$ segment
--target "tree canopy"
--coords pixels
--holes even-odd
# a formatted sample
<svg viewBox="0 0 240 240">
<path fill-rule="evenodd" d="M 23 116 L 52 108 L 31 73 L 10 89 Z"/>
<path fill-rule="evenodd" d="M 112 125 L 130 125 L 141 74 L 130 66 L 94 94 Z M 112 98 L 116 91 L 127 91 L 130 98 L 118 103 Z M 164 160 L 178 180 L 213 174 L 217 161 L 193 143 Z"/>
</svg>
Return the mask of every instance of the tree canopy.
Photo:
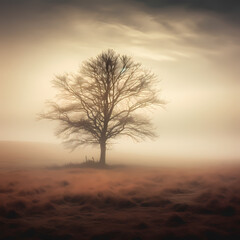
<svg viewBox="0 0 240 240">
<path fill-rule="evenodd" d="M 45 113 L 41 114 L 41 118 L 58 121 L 59 125 L 56 133 L 58 137 L 63 138 L 65 145 L 73 149 L 83 144 L 99 144 L 101 152 L 100 157 L 100 163 L 105 164 L 106 154 L 106 145 L 113 139 L 119 136 L 125 135 L 137 140 L 144 139 L 146 136 L 151 138 L 155 136 L 150 119 L 141 110 L 157 105 L 163 105 L 165 101 L 159 100 L 158 82 L 157 77 L 149 70 L 143 68 L 141 64 L 134 61 L 130 56 L 117 54 L 114 50 L 106 50 L 95 57 L 83 62 L 79 71 L 75 74 L 65 74 L 60 76 L 56 76 L 53 81 L 53 86 L 58 89 L 59 93 L 56 97 L 55 101 L 48 101 L 48 107 Z"/>
</svg>

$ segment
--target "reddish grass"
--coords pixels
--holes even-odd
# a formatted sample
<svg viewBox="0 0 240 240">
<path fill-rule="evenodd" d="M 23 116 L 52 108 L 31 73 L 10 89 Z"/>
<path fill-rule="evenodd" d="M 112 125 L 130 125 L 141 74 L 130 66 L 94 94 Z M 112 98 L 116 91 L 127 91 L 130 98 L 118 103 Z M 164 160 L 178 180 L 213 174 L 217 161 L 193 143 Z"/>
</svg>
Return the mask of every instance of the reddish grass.
<svg viewBox="0 0 240 240">
<path fill-rule="evenodd" d="M 136 239 L 225 239 L 240 239 L 240 182 L 239 167 L 230 168 L 190 169 L 144 168 L 93 169 L 57 169 L 1 170 L 0 177 L 0 239 Z"/>
</svg>

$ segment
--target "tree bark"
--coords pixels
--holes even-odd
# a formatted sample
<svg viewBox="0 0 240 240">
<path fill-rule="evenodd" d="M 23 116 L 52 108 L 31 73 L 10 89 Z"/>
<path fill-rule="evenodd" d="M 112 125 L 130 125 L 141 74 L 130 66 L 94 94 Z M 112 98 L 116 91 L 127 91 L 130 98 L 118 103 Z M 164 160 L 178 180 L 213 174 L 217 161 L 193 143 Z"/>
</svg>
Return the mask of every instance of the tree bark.
<svg viewBox="0 0 240 240">
<path fill-rule="evenodd" d="M 106 163 L 106 142 L 104 141 L 103 140 L 100 144 L 100 163 L 101 165 L 105 165 Z"/>
</svg>

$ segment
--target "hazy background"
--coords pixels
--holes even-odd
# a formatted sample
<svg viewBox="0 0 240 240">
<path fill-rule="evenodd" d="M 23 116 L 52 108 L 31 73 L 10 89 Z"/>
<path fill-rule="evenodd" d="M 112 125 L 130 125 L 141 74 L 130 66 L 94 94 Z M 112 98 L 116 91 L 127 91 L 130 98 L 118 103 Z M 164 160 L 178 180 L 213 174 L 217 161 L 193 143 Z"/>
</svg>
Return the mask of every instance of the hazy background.
<svg viewBox="0 0 240 240">
<path fill-rule="evenodd" d="M 128 54 L 158 75 L 161 80 L 162 97 L 168 102 L 165 110 L 159 108 L 151 113 L 159 136 L 154 142 L 149 140 L 141 143 L 136 143 L 126 138 L 116 139 L 115 144 L 111 145 L 107 160 L 123 159 L 123 162 L 161 164 L 162 162 L 179 163 L 226 162 L 239 161 L 240 157 L 240 83 L 239 79 L 240 73 L 239 63 L 240 59 L 240 2 L 232 0 L 209 1 L 171 0 L 154 1 L 134 0 L 130 1 L 96 0 L 83 1 L 45 0 L 20 1 L 14 0 L 0 0 L 0 139 L 6 156 L 18 149 L 14 144 L 19 141 L 24 142 L 61 143 L 54 135 L 55 122 L 36 121 L 36 114 L 43 110 L 45 101 L 54 97 L 56 92 L 50 85 L 55 74 L 77 71 L 82 61 L 95 56 L 105 49 L 111 48 L 120 53 Z M 71 155 L 58 146 L 49 145 L 59 153 L 65 162 L 73 158 L 83 160 L 85 156 L 98 158 L 98 153 L 91 148 L 81 149 Z M 39 150 L 34 149 L 31 154 L 39 153 L 37 161 L 47 157 Z M 14 141 L 7 151 L 4 141 Z M 33 149 L 29 143 L 25 149 Z"/>
</svg>

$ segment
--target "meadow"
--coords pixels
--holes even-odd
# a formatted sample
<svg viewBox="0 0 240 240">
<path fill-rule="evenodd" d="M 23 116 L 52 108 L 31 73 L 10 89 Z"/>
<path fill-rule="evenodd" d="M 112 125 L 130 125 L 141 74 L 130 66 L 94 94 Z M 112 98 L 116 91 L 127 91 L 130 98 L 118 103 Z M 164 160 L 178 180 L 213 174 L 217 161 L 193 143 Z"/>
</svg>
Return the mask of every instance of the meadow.
<svg viewBox="0 0 240 240">
<path fill-rule="evenodd" d="M 240 179 L 238 166 L 220 166 L 218 167 L 179 168 L 155 167 L 122 167 L 107 169 L 73 168 L 45 168 L 41 167 L 12 169 L 8 168 L 2 168 L 0 174 L 0 239 L 16 240 L 21 239 L 91 239 L 96 240 L 102 239 L 106 240 L 111 239 L 180 239 L 184 240 L 193 239 L 240 239 Z"/>
</svg>

